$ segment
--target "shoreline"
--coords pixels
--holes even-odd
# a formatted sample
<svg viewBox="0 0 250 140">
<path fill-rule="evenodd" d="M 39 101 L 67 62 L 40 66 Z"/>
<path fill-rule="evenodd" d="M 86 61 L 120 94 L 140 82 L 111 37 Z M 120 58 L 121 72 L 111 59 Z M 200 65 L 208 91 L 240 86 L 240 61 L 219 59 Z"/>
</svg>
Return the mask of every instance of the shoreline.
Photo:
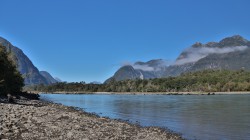
<svg viewBox="0 0 250 140">
<path fill-rule="evenodd" d="M 68 92 L 64 91 L 54 92 L 39 92 L 29 91 L 30 93 L 37 94 L 96 94 L 105 95 L 105 94 L 109 95 L 113 94 L 118 95 L 124 94 L 125 95 L 250 95 L 250 91 L 244 91 L 226 92 L 86 92 L 82 91 L 76 92 Z"/>
<path fill-rule="evenodd" d="M 149 139 L 156 139 L 160 140 L 164 139 L 179 140 L 184 139 L 178 134 L 174 133 L 170 130 L 165 129 L 157 127 L 144 127 L 121 120 L 112 119 L 105 117 L 101 117 L 95 114 L 84 112 L 86 111 L 72 107 L 68 107 L 60 104 L 52 103 L 47 101 L 41 100 L 21 100 L 16 100 L 17 103 L 13 104 L 7 103 L 0 100 L 0 107 L 2 112 L 4 112 L 0 114 L 0 139 L 52 139 L 50 138 L 57 139 Z"/>
</svg>

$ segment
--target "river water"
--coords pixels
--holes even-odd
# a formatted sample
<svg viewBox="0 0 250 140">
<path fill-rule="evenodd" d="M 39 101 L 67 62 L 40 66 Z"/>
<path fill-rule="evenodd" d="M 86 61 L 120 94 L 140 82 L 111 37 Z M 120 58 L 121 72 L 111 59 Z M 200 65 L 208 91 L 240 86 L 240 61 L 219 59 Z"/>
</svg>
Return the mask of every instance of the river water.
<svg viewBox="0 0 250 140">
<path fill-rule="evenodd" d="M 119 119 L 128 120 L 133 123 L 138 123 L 143 126 L 155 126 L 169 129 L 175 131 L 173 132 L 181 133 L 184 138 L 192 140 L 194 139 L 209 140 L 250 140 L 250 95 L 216 95 L 212 96 L 192 95 L 172 96 L 162 95 L 114 95 L 86 94 L 79 95 L 63 94 L 41 94 L 41 99 L 45 99 L 68 106 L 72 106 L 81 108 L 88 112 L 95 113 L 101 116 L 106 116 L 115 119 Z"/>
</svg>

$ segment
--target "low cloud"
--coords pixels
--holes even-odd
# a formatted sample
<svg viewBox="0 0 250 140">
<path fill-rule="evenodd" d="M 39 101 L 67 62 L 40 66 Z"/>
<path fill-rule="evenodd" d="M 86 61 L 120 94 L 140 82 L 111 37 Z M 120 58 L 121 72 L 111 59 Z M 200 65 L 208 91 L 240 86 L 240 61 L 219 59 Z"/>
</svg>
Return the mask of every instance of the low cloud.
<svg viewBox="0 0 250 140">
<path fill-rule="evenodd" d="M 175 65 L 181 65 L 183 64 L 196 62 L 201 59 L 211 54 L 221 54 L 233 52 L 238 51 L 242 51 L 248 48 L 247 46 L 238 46 L 234 47 L 218 48 L 210 48 L 206 47 L 196 48 L 189 48 L 185 51 L 187 54 L 187 56 L 185 58 L 177 60 L 175 63 Z"/>
<path fill-rule="evenodd" d="M 155 68 L 153 67 L 151 67 L 146 64 L 142 64 L 142 65 L 139 64 L 135 64 L 131 62 L 127 61 L 126 62 L 122 62 L 121 64 L 122 68 L 124 66 L 132 66 L 134 69 L 146 71 L 155 71 Z"/>
<path fill-rule="evenodd" d="M 125 61 L 119 64 L 122 66 L 132 66 L 134 69 L 139 70 L 151 72 L 152 71 L 160 71 L 164 68 L 165 68 L 170 65 L 174 64 L 174 61 L 166 60 L 160 60 L 152 66 L 147 64 L 148 63 L 142 63 L 142 64 L 130 62 L 129 61 Z"/>
<path fill-rule="evenodd" d="M 133 68 L 136 69 L 142 70 L 145 71 L 155 71 L 155 68 L 153 67 L 151 67 L 147 65 L 133 65 Z"/>
<path fill-rule="evenodd" d="M 160 71 L 164 68 L 165 68 L 170 65 L 173 64 L 173 61 L 165 60 L 161 60 L 159 61 L 154 65 L 156 66 L 150 66 L 147 64 L 143 64 L 141 65 L 137 64 L 131 65 L 135 68 L 133 69 L 137 69 L 145 71 Z"/>
</svg>

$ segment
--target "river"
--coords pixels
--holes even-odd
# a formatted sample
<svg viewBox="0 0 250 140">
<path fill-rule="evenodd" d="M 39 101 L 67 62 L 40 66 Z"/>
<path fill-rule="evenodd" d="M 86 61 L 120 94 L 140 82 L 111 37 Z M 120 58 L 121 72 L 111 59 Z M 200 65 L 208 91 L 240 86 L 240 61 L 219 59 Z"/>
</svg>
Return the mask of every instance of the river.
<svg viewBox="0 0 250 140">
<path fill-rule="evenodd" d="M 155 126 L 169 129 L 181 134 L 185 138 L 191 140 L 195 139 L 210 140 L 250 140 L 250 95 L 215 95 L 211 96 L 203 95 L 184 95 L 180 96 L 166 95 L 123 95 L 109 94 L 105 95 L 101 94 L 83 94 L 79 95 L 67 94 L 40 94 L 42 99 L 48 100 L 68 106 L 72 106 L 81 108 L 87 112 L 94 113 L 114 119 L 128 120 L 132 123 L 137 123 L 143 126 Z"/>
</svg>

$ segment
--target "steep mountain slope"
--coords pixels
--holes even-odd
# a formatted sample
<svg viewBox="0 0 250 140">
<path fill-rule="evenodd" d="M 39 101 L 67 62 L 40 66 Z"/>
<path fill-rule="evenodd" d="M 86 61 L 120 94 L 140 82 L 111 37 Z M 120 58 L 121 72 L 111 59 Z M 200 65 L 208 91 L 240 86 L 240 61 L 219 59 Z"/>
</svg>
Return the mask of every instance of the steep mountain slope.
<svg viewBox="0 0 250 140">
<path fill-rule="evenodd" d="M 241 69 L 250 70 L 250 41 L 249 41 L 238 35 L 237 35 L 223 39 L 219 42 L 211 42 L 204 44 L 198 42 L 183 51 L 176 60 L 174 64 L 168 66 L 163 63 L 161 59 L 148 61 L 149 62 L 138 62 L 130 66 L 130 70 L 126 67 L 122 67 L 116 72 L 112 78 L 117 81 L 128 79 L 134 79 L 138 78 L 145 79 L 166 77 L 173 76 L 177 76 L 181 74 L 181 73 L 197 71 L 208 69 L 218 69 L 237 70 Z"/>
<path fill-rule="evenodd" d="M 60 78 L 56 77 L 54 79 L 58 82 L 63 82 Z"/>
<path fill-rule="evenodd" d="M 40 71 L 40 74 L 46 79 L 47 83 L 57 83 L 58 81 L 53 78 L 47 71 Z"/>
<path fill-rule="evenodd" d="M 48 80 L 40 74 L 39 70 L 35 67 L 28 57 L 24 54 L 22 50 L 14 46 L 8 41 L 5 39 L 1 37 L 0 38 L 0 44 L 6 47 L 8 52 L 10 53 L 11 57 L 16 64 L 18 68 L 18 69 L 25 79 L 25 85 L 46 84 L 45 85 L 51 84 L 50 80 Z"/>
</svg>

